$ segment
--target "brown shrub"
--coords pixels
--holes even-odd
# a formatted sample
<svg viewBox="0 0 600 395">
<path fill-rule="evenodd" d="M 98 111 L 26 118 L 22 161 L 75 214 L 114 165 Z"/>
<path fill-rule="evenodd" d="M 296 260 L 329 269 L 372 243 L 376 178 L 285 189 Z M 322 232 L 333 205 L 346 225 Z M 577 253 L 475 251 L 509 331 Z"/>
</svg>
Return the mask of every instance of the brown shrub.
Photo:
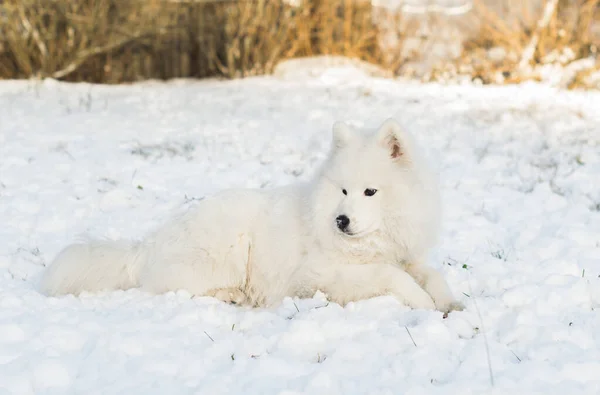
<svg viewBox="0 0 600 395">
<path fill-rule="evenodd" d="M 50 77 L 64 80 L 115 83 L 148 79 L 197 78 L 216 76 L 231 78 L 270 73 L 279 61 L 295 57 L 321 55 L 340 55 L 363 60 L 380 66 L 396 75 L 409 74 L 428 79 L 446 79 L 458 74 L 465 74 L 485 82 L 512 82 L 539 78 L 534 69 L 537 65 L 570 63 L 576 60 L 597 56 L 600 45 L 600 0 L 475 0 L 475 7 L 470 13 L 459 18 L 439 18 L 434 14 L 406 18 L 401 12 L 374 8 L 368 0 L 304 0 L 297 6 L 278 0 L 0 0 L 0 78 Z M 434 32 L 458 31 L 457 41 L 466 37 L 460 58 L 443 58 L 439 64 L 430 64 L 433 55 L 449 43 L 447 33 L 440 33 L 446 41 L 437 41 L 423 36 L 423 31 Z M 567 86 L 578 86 L 598 65 L 591 67 L 578 65 Z M 557 2 L 547 22 L 540 24 L 547 4 Z M 456 26 L 448 31 L 441 28 Z"/>
<path fill-rule="evenodd" d="M 74 81 L 81 80 L 114 83 L 152 78 L 170 78 L 215 76 L 236 77 L 270 72 L 279 60 L 293 57 L 326 54 L 344 55 L 391 67 L 391 59 L 383 55 L 378 43 L 379 31 L 374 22 L 370 3 L 351 0 L 310 0 L 297 7 L 278 1 L 260 0 L 180 2 L 164 0 L 7 0 L 0 4 L 6 23 L 1 25 L 0 52 L 0 78 L 49 77 Z"/>
<path fill-rule="evenodd" d="M 486 82 L 496 82 L 500 73 L 506 82 L 517 82 L 527 79 L 540 79 L 535 70 L 536 66 L 552 64 L 564 66 L 574 61 L 591 57 L 597 57 L 600 46 L 600 0 L 558 0 L 548 20 L 543 20 L 544 12 L 549 10 L 548 5 L 552 6 L 552 0 L 544 2 L 536 1 L 502 0 L 490 5 L 481 0 L 475 0 L 475 11 L 472 38 L 465 43 L 463 56 L 459 61 L 459 67 L 469 66 L 472 74 Z M 493 57 L 492 52 L 501 55 Z M 528 48 L 532 50 L 530 57 Z"/>
</svg>

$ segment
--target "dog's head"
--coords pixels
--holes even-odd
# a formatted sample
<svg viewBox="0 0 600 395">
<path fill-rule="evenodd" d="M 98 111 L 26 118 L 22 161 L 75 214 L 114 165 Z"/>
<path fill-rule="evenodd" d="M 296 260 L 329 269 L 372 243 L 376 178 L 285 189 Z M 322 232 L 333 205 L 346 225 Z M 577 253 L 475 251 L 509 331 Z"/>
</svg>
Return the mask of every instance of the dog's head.
<svg viewBox="0 0 600 395">
<path fill-rule="evenodd" d="M 393 119 L 388 119 L 376 131 L 365 131 L 357 130 L 344 123 L 336 123 L 333 128 L 333 145 L 330 157 L 324 168 L 321 180 L 320 213 L 325 215 L 331 230 L 337 235 L 345 239 L 361 239 L 379 231 L 392 235 L 403 219 L 420 215 L 427 217 L 426 211 L 435 209 L 431 205 L 435 203 L 436 189 L 429 171 L 418 152 L 414 138 Z M 406 222 L 406 226 L 411 226 L 415 223 Z"/>
</svg>

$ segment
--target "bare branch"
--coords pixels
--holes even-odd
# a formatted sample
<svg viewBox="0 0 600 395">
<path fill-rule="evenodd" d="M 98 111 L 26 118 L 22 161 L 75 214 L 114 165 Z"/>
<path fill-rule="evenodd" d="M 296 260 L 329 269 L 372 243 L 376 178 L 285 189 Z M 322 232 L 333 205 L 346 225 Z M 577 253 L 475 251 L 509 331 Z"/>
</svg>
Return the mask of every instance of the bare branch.
<svg viewBox="0 0 600 395">
<path fill-rule="evenodd" d="M 121 47 L 138 39 L 144 35 L 138 34 L 103 46 L 99 46 L 86 50 L 85 50 L 78 54 L 77 58 L 64 68 L 51 74 L 52 78 L 59 79 L 64 77 L 76 71 L 86 61 L 90 58 L 97 55 L 109 52 L 117 48 Z"/>
<path fill-rule="evenodd" d="M 533 58 L 538 45 L 541 33 L 549 24 L 552 17 L 556 11 L 558 4 L 558 0 L 548 0 L 545 7 L 542 17 L 538 22 L 536 30 L 532 36 L 528 44 L 523 51 L 521 59 L 518 65 L 518 69 L 522 71 L 529 67 L 530 63 Z"/>
</svg>

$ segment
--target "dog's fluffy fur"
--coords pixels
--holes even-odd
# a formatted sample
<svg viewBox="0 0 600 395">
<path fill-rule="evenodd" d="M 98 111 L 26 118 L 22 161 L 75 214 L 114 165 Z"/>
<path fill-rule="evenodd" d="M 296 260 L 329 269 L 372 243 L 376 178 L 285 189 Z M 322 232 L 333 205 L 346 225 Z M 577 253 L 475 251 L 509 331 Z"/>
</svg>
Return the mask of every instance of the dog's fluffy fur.
<svg viewBox="0 0 600 395">
<path fill-rule="evenodd" d="M 411 135 L 401 129 L 397 122 L 389 119 L 373 132 L 357 130 L 343 123 L 336 123 L 333 128 L 333 145 L 327 161 L 311 182 L 266 190 L 228 190 L 201 201 L 190 211 L 166 224 L 139 243 L 95 241 L 71 245 L 63 250 L 44 274 L 41 283 L 42 292 L 51 295 L 139 287 L 148 292 L 159 293 L 183 289 L 199 296 L 215 296 L 223 301 L 258 306 L 270 306 L 288 296 L 310 297 L 318 289 L 340 304 L 381 295 L 393 295 L 410 307 L 446 311 L 460 309 L 442 275 L 425 264 L 426 256 L 436 241 L 440 215 L 440 202 L 436 177 L 424 161 Z"/>
</svg>

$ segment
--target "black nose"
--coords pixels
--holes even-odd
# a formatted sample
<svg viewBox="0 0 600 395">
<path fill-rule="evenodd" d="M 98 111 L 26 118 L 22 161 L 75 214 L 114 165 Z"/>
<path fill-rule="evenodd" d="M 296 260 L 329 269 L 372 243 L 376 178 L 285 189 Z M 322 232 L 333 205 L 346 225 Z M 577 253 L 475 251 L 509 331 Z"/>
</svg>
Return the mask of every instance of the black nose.
<svg viewBox="0 0 600 395">
<path fill-rule="evenodd" d="M 348 227 L 350 223 L 350 219 L 345 215 L 339 215 L 336 219 L 337 226 L 340 230 L 345 231 Z"/>
</svg>

